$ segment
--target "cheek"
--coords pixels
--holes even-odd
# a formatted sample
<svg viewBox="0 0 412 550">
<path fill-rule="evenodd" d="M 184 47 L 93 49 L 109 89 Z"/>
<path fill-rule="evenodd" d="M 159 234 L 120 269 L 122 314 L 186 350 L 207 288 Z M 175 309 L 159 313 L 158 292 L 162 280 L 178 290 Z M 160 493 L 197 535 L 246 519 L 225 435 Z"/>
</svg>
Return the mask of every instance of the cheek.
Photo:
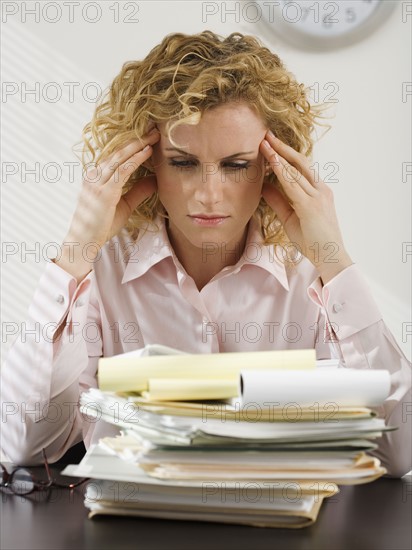
<svg viewBox="0 0 412 550">
<path fill-rule="evenodd" d="M 194 184 L 193 178 L 187 173 L 178 170 L 168 164 L 164 164 L 157 170 L 156 175 L 159 192 L 165 194 L 178 192 L 181 194 L 185 194 Z"/>
<path fill-rule="evenodd" d="M 163 178 L 158 176 L 157 179 L 158 195 L 161 202 L 166 206 L 170 201 L 176 193 L 174 191 L 171 184 L 167 178 Z"/>
<path fill-rule="evenodd" d="M 263 180 L 263 176 L 261 176 L 258 181 L 253 182 L 249 181 L 247 185 L 244 189 L 242 199 L 242 203 L 245 211 L 253 214 L 260 202 L 262 195 Z"/>
<path fill-rule="evenodd" d="M 244 191 L 249 197 L 260 196 L 265 176 L 264 171 L 260 165 L 254 165 L 249 168 L 245 174 L 244 181 L 245 186 Z"/>
<path fill-rule="evenodd" d="M 161 202 L 166 209 L 176 209 L 183 204 L 188 195 L 188 185 L 184 183 L 183 178 L 175 174 L 173 168 L 167 167 L 166 169 L 162 169 L 156 174 L 157 178 L 158 195 Z"/>
<path fill-rule="evenodd" d="M 262 195 L 262 184 L 251 186 L 244 198 L 245 207 L 250 211 L 254 212 L 258 206 L 260 202 Z"/>
</svg>

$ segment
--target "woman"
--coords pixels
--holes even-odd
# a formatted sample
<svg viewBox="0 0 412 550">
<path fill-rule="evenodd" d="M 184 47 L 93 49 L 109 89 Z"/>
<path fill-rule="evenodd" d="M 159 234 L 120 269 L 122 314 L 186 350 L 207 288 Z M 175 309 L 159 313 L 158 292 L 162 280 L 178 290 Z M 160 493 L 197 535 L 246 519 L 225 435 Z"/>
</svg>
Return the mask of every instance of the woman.
<svg viewBox="0 0 412 550">
<path fill-rule="evenodd" d="M 389 368 L 392 379 L 391 394 L 377 413 L 400 428 L 381 437 L 376 453 L 391 476 L 401 476 L 411 468 L 410 449 L 411 431 L 406 410 L 410 401 L 410 365 L 382 319 L 364 279 L 346 251 L 337 220 L 332 192 L 311 168 L 312 132 L 321 109 L 310 106 L 304 89 L 285 68 L 280 59 L 252 37 L 234 33 L 225 39 L 207 31 L 191 36 L 178 33 L 167 36 L 143 61 L 126 63 L 113 82 L 107 100 L 98 107 L 91 122 L 84 128 L 85 175 L 77 207 L 59 256 L 47 266 L 31 305 L 29 323 L 41 328 L 42 338 L 24 342 L 16 341 L 3 368 L 3 449 L 15 463 L 40 464 L 42 446 L 52 462 L 83 438 L 87 446 L 109 430 L 108 425 L 83 418 L 78 409 L 79 393 L 96 384 L 97 358 L 129 351 L 156 342 L 197 353 L 316 347 L 318 359 L 338 356 L 347 368 Z M 92 153 L 88 165 L 85 153 Z"/>
</svg>

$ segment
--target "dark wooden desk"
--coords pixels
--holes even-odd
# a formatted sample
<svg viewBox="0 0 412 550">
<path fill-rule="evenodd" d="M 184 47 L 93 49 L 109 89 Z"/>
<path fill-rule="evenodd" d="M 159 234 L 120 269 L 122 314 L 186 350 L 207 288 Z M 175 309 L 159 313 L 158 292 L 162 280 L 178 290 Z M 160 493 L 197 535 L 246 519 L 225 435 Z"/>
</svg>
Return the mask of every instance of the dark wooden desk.
<svg viewBox="0 0 412 550">
<path fill-rule="evenodd" d="M 412 483 L 410 478 L 400 480 L 384 478 L 366 485 L 342 487 L 339 494 L 325 501 L 315 524 L 308 528 L 299 530 L 271 529 L 197 522 L 190 522 L 103 516 L 89 521 L 84 504 L 84 487 L 69 491 L 54 489 L 48 496 L 37 494 L 27 498 L 7 495 L 2 491 L 0 546 L 2 550 L 23 549 L 58 550 L 62 549 L 119 550 L 136 548 L 144 550 L 221 550 L 257 550 L 261 549 L 304 550 L 412 550 L 411 520 L 412 514 Z"/>
</svg>

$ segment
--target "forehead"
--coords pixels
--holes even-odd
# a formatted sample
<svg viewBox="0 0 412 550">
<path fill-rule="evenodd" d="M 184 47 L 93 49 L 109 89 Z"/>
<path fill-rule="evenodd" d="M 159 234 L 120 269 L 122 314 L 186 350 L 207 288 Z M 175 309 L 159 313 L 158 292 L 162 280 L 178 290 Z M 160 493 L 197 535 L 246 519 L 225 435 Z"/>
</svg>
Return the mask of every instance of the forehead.
<svg viewBox="0 0 412 550">
<path fill-rule="evenodd" d="M 183 148 L 189 152 L 201 156 L 201 151 L 217 151 L 221 153 L 234 153 L 236 148 L 248 146 L 257 150 L 260 142 L 263 138 L 266 130 L 264 122 L 254 110 L 244 103 L 232 103 L 219 106 L 204 112 L 198 124 L 194 125 L 183 124 L 174 128 L 172 132 L 172 139 L 177 143 L 178 147 Z M 161 141 L 164 147 L 174 147 L 167 137 L 165 122 L 157 125 L 161 133 Z"/>
</svg>

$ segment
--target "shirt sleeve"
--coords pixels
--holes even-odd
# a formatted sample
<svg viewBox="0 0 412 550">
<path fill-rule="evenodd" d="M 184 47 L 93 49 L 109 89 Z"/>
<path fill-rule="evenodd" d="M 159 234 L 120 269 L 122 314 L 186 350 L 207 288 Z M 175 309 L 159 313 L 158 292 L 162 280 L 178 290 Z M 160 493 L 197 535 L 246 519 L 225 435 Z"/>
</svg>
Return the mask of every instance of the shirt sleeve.
<svg viewBox="0 0 412 550">
<path fill-rule="evenodd" d="M 92 386 L 96 386 L 96 374 L 98 358 L 102 355 L 101 326 L 98 306 L 90 300 L 94 276 L 93 271 L 77 286 L 77 280 L 51 261 L 47 266 L 41 277 L 29 308 L 28 316 L 10 350 L 1 370 L 2 410 L 2 450 L 11 461 L 18 464 L 32 465 L 42 463 L 42 448 L 44 448 L 50 462 L 55 462 L 72 446 L 83 439 L 91 426 L 80 414 L 78 404 L 80 393 Z M 63 329 L 58 339 L 54 338 L 58 329 Z"/>
<path fill-rule="evenodd" d="M 339 358 L 343 365 L 349 368 L 370 369 L 385 369 L 390 372 L 391 380 L 390 394 L 381 407 L 372 408 L 380 418 L 385 418 L 385 425 L 396 426 L 397 430 L 387 432 L 377 439 L 378 449 L 370 453 L 380 459 L 391 477 L 401 477 L 412 469 L 412 425 L 411 364 L 405 356 L 383 319 L 366 281 L 356 264 L 352 264 L 323 286 L 320 278 L 316 279 L 308 288 L 308 296 L 322 309 L 325 319 L 323 339 L 331 348 L 331 355 Z"/>
</svg>

